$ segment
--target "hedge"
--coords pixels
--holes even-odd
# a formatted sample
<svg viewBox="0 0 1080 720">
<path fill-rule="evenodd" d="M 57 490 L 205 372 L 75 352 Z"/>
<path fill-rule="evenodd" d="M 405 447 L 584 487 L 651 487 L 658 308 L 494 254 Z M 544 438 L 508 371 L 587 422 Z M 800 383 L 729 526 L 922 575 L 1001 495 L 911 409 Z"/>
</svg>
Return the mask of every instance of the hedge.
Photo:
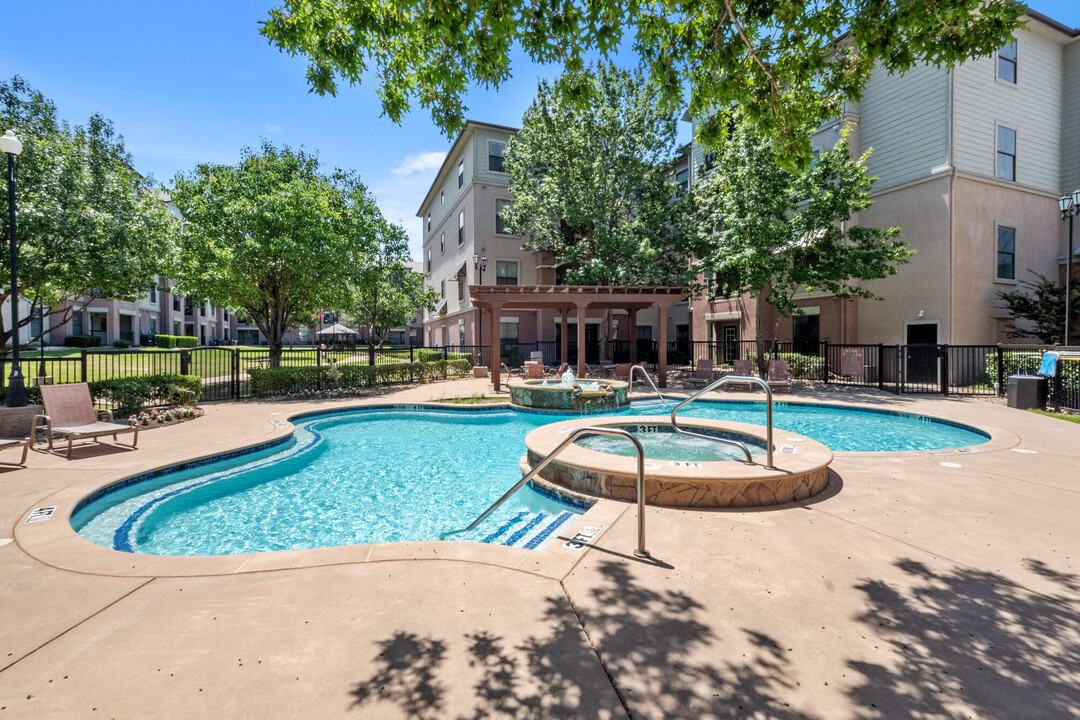
<svg viewBox="0 0 1080 720">
<path fill-rule="evenodd" d="M 417 348 L 414 352 L 415 361 L 420 362 L 427 362 L 443 360 L 443 350 L 435 348 Z M 446 352 L 446 360 L 463 360 L 467 359 L 471 360 L 472 356 L 470 353 L 462 352 Z"/>
<path fill-rule="evenodd" d="M 789 353 L 776 353 L 767 355 L 770 360 L 785 360 L 788 364 L 789 376 L 798 379 L 823 380 L 825 372 L 825 359 L 817 355 L 807 355 L 791 352 Z M 757 353 L 748 353 L 746 358 L 751 361 L 756 373 L 757 369 Z"/>
<path fill-rule="evenodd" d="M 193 336 L 180 336 L 159 334 L 154 336 L 156 346 L 160 348 L 189 348 L 198 346 L 198 338 Z"/>
<path fill-rule="evenodd" d="M 101 345 L 101 338 L 97 336 L 77 335 L 70 335 L 64 338 L 64 346 L 69 347 L 97 347 Z"/>
<path fill-rule="evenodd" d="M 1038 350 L 1030 351 L 1007 351 L 1002 354 L 1002 384 L 1007 383 L 1009 376 L 1018 374 L 1029 375 L 1034 375 L 1038 372 L 1041 362 L 1043 351 Z M 1080 388 L 1080 362 L 1059 360 L 1058 366 L 1061 372 L 1063 389 Z M 986 384 L 992 385 L 997 375 L 997 353 L 988 353 L 986 357 L 985 370 Z"/>
<path fill-rule="evenodd" d="M 248 369 L 253 395 L 260 397 L 306 391 L 340 389 L 409 382 L 419 380 L 430 381 L 462 376 L 469 372 L 472 366 L 470 359 L 461 359 L 406 363 L 394 363 L 374 366 L 354 364 L 337 364 L 329 365 Z"/>
<path fill-rule="evenodd" d="M 88 383 L 91 396 L 96 404 L 112 406 L 116 415 L 120 416 L 138 412 L 150 405 L 187 405 L 197 402 L 201 395 L 201 378 L 197 376 L 173 374 L 158 374 L 96 381 Z M 41 404 L 41 390 L 36 386 L 26 386 L 27 401 L 34 404 Z M 0 386 L 0 401 L 5 401 L 7 388 Z"/>
<path fill-rule="evenodd" d="M 113 347 L 119 349 L 126 349 L 132 347 L 132 342 L 126 340 L 120 339 L 116 339 L 112 344 Z"/>
</svg>

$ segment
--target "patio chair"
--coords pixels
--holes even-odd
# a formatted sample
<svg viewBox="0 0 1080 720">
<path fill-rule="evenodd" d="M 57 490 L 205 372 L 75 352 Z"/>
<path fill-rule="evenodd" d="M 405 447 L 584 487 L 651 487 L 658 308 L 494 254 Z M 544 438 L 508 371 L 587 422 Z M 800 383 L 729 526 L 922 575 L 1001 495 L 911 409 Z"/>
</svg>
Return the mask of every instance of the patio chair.
<svg viewBox="0 0 1080 720">
<path fill-rule="evenodd" d="M 602 360 L 599 364 L 599 372 L 601 376 L 608 377 L 614 377 L 615 371 L 615 364 L 611 361 Z"/>
<path fill-rule="evenodd" d="M 631 371 L 632 365 L 631 363 L 616 363 L 614 373 L 615 378 L 622 379 L 629 379 Z"/>
<path fill-rule="evenodd" d="M 750 377 L 754 376 L 753 365 L 751 359 L 735 359 L 732 363 L 733 370 L 731 374 L 737 376 Z M 740 389 L 751 390 L 754 386 L 749 383 L 741 383 L 736 382 L 725 385 L 724 387 L 734 389 Z"/>
<path fill-rule="evenodd" d="M 49 450 L 53 451 L 53 435 L 67 436 L 66 458 L 70 459 L 73 440 L 96 439 L 103 436 L 112 435 L 114 442 L 118 442 L 117 434 L 127 432 L 133 432 L 131 448 L 136 449 L 139 428 L 115 423 L 111 409 L 107 411 L 109 422 L 103 422 L 98 420 L 98 413 L 95 409 L 86 382 L 56 385 L 44 385 L 40 387 L 45 415 L 36 416 L 31 431 L 31 438 L 35 438 L 37 429 L 42 420 L 45 424 Z"/>
<path fill-rule="evenodd" d="M 524 377 L 531 379 L 542 379 L 544 376 L 544 369 L 541 362 L 527 361 L 524 364 Z"/>
<path fill-rule="evenodd" d="M 694 387 L 704 387 L 712 381 L 713 377 L 713 360 L 706 358 L 698 361 L 695 369 L 692 375 L 688 376 L 684 379 L 684 387 L 688 389 Z"/>
<path fill-rule="evenodd" d="M 22 447 L 21 459 L 17 464 L 21 466 L 25 466 L 28 451 L 32 443 L 32 436 L 24 439 L 12 438 L 0 438 L 0 450 L 17 447 Z M 17 463 L 9 463 L 5 462 L 0 464 L 11 464 L 13 465 Z"/>
<path fill-rule="evenodd" d="M 791 392 L 792 388 L 792 383 L 788 371 L 788 363 L 784 360 L 769 360 L 768 377 L 767 383 L 773 391 L 781 390 Z"/>
</svg>

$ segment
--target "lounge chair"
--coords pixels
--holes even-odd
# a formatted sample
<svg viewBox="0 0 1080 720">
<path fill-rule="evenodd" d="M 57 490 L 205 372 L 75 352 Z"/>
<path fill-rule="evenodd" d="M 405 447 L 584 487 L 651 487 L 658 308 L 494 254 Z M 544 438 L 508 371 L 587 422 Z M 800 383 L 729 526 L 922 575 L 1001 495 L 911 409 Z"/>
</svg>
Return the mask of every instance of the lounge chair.
<svg viewBox="0 0 1080 720">
<path fill-rule="evenodd" d="M 622 379 L 629 379 L 632 367 L 631 363 L 616 363 L 614 373 L 615 378 Z"/>
<path fill-rule="evenodd" d="M 732 375 L 747 377 L 754 377 L 753 366 L 751 359 L 735 359 L 732 363 L 733 368 Z M 726 385 L 723 387 L 751 390 L 754 386 L 749 383 L 742 383 L 734 382 Z"/>
<path fill-rule="evenodd" d="M 693 374 L 684 379 L 684 388 L 699 387 L 703 387 L 709 384 L 713 379 L 713 360 L 706 358 L 698 361 Z"/>
<path fill-rule="evenodd" d="M 788 371 L 788 363 L 784 360 L 770 360 L 768 371 L 768 384 L 773 391 L 781 390 L 791 392 L 792 388 L 792 383 Z"/>
<path fill-rule="evenodd" d="M 44 385 L 40 388 L 46 415 L 35 417 L 31 432 L 31 438 L 35 438 L 38 425 L 44 420 L 50 452 L 53 450 L 53 436 L 58 435 L 67 437 L 67 451 L 65 457 L 70 459 L 73 441 L 112 435 L 114 442 L 118 442 L 118 433 L 133 432 L 131 448 L 136 448 L 139 428 L 115 423 L 111 409 L 107 411 L 109 422 L 103 422 L 98 419 L 98 413 L 95 409 L 86 383 L 71 383 L 73 384 Z"/>
<path fill-rule="evenodd" d="M 17 464 L 21 466 L 25 465 L 28 451 L 32 443 L 32 437 L 23 439 L 11 438 L 0 438 L 0 450 L 21 446 L 23 448 L 20 461 Z M 14 463 L 1 463 L 4 464 L 16 464 Z"/>
</svg>

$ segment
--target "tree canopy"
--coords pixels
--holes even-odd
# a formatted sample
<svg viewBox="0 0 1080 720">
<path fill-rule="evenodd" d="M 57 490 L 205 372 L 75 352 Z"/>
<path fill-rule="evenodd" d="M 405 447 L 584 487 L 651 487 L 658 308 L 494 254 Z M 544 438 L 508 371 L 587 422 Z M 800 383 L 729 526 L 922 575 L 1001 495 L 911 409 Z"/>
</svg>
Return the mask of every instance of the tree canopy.
<svg viewBox="0 0 1080 720">
<path fill-rule="evenodd" d="M 408 325 L 414 315 L 423 308 L 433 309 L 439 294 L 431 287 L 424 284 L 424 274 L 411 271 L 405 264 L 409 258 L 407 235 L 401 227 L 390 225 L 381 238 L 373 260 L 363 271 L 354 287 L 350 301 L 345 310 L 351 321 L 368 329 L 368 347 L 377 347 L 385 342 L 392 328 Z"/>
<path fill-rule="evenodd" d="M 667 168 L 676 155 L 676 117 L 657 106 L 657 91 L 643 82 L 641 74 L 602 65 L 587 70 L 589 104 L 574 103 L 571 98 L 582 89 L 579 78 L 540 83 L 537 96 L 526 112 L 520 132 L 510 140 L 505 154 L 513 205 L 501 214 L 511 232 L 528 237 L 525 247 L 550 253 L 571 284 L 682 284 L 689 281 L 693 234 L 689 228 L 689 197 L 669 180 Z"/>
<path fill-rule="evenodd" d="M 371 194 L 354 173 L 336 170 L 324 174 L 315 155 L 266 142 L 257 150 L 244 148 L 236 165 L 201 164 L 175 178 L 172 196 L 187 224 L 179 242 L 180 252 L 173 272 L 182 293 L 246 312 L 268 340 L 272 366 L 279 362 L 284 331 L 299 322 L 309 320 L 320 307 L 344 307 L 350 301 L 351 287 L 361 281 L 385 235 L 393 230 L 383 218 Z"/>
<path fill-rule="evenodd" d="M 1034 272 L 1038 279 L 1034 281 L 1020 280 L 1020 289 L 997 293 L 997 297 L 1004 302 L 1007 311 L 1013 319 L 1013 327 L 1007 334 L 1013 338 L 1029 338 L 1033 336 L 1045 344 L 1064 343 L 1066 289 L 1063 285 Z M 1080 318 L 1080 286 L 1073 283 L 1070 310 L 1072 317 L 1072 328 L 1076 327 Z M 1017 320 L 1028 323 L 1027 327 L 1017 326 Z"/>
<path fill-rule="evenodd" d="M 825 291 L 840 298 L 877 296 L 859 282 L 894 275 L 898 264 L 907 262 L 912 253 L 898 239 L 900 228 L 882 229 L 851 224 L 852 214 L 870 206 L 871 178 L 864 168 L 868 153 L 857 160 L 850 158 L 846 131 L 835 147 L 825 150 L 807 170 L 793 171 L 782 166 L 770 144 L 750 123 L 736 122 L 714 169 L 695 188 L 702 239 L 701 270 L 714 273 L 730 293 L 750 293 L 775 308 L 782 317 L 796 312 L 795 296 L 798 291 Z M 762 339 L 761 315 L 758 311 L 758 339 Z"/>
<path fill-rule="evenodd" d="M 782 160 L 809 162 L 811 149 L 803 128 L 837 115 L 843 100 L 857 99 L 876 64 L 888 72 L 905 72 L 919 63 L 949 66 L 973 56 L 992 54 L 1011 37 L 1026 6 L 1009 0 L 883 0 L 873 3 L 832 0 L 807 3 L 800 0 L 662 0 L 645 4 L 601 1 L 549 3 L 536 0 L 479 0 L 467 3 L 412 0 L 342 0 L 335 2 L 283 0 L 264 23 L 260 32 L 285 52 L 307 56 L 309 86 L 318 93 L 335 93 L 340 80 L 357 85 L 367 74 L 376 77 L 384 113 L 398 123 L 414 103 L 430 111 L 434 121 L 450 135 L 461 129 L 465 115 L 463 97 L 472 85 L 498 89 L 512 74 L 510 54 L 518 46 L 533 62 L 561 64 L 571 76 L 582 71 L 589 56 L 611 59 L 629 45 L 669 109 L 682 105 L 688 88 L 692 116 L 703 119 L 700 139 L 711 148 L 719 145 L 729 110 L 736 106 L 771 139 Z"/>
<path fill-rule="evenodd" d="M 179 223 L 147 180 L 134 171 L 122 137 L 117 134 L 111 122 L 95 113 L 83 127 L 60 121 L 54 103 L 17 76 L 9 82 L 0 82 L 0 131 L 12 128 L 23 142 L 23 151 L 16 159 L 16 194 L 19 294 L 32 305 L 31 313 L 19 319 L 20 328 L 29 324 L 36 313 L 48 318 L 51 327 L 65 323 L 75 309 L 95 297 L 134 300 L 148 291 L 168 265 Z M 0 246 L 7 248 L 10 241 L 6 191 L 0 194 Z M 0 314 L 0 348 L 14 336 L 8 314 Z M 0 253 L 0 273 L 6 278 L 10 273 L 8 252 Z M 10 286 L 5 282 L 0 290 L 0 303 L 10 298 Z"/>
</svg>

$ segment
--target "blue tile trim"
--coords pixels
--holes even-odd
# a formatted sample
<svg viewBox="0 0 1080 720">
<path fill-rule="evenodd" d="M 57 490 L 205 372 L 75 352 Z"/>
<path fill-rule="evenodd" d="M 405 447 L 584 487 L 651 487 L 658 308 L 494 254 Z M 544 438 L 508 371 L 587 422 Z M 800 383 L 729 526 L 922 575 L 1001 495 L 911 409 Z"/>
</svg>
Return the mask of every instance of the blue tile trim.
<svg viewBox="0 0 1080 720">
<path fill-rule="evenodd" d="M 523 509 L 520 513 L 508 520 L 494 532 L 483 538 L 481 542 L 486 543 L 491 543 L 504 534 L 511 527 L 521 521 L 529 512 Z"/>
<path fill-rule="evenodd" d="M 567 506 L 584 511 L 589 509 L 595 504 L 596 500 L 587 500 L 574 495 L 566 494 L 557 489 L 552 488 L 542 484 L 536 483 L 535 480 L 530 480 L 527 485 L 531 490 L 547 498 Z"/>
<path fill-rule="evenodd" d="M 517 531 L 506 540 L 502 545 L 512 546 L 524 537 L 534 528 L 544 520 L 548 515 L 542 512 L 536 515 L 531 521 Z"/>
<path fill-rule="evenodd" d="M 573 517 L 572 513 L 562 512 L 555 520 L 550 523 L 539 533 L 532 538 L 524 547 L 531 550 L 538 547 L 552 534 L 561 526 Z"/>
</svg>

